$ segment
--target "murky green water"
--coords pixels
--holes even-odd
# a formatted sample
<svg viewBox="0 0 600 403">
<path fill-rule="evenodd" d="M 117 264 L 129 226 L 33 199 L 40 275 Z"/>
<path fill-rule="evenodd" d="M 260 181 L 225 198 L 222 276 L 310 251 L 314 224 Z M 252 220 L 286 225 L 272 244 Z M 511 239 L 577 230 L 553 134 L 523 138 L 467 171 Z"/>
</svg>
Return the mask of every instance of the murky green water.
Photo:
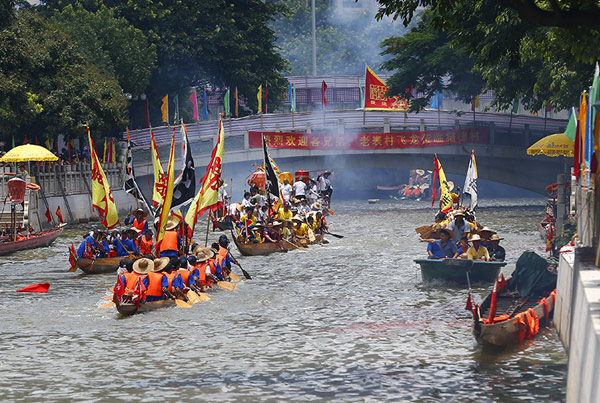
<svg viewBox="0 0 600 403">
<path fill-rule="evenodd" d="M 25 285 L 47 281 L 52 284 L 48 295 L 0 292 L 0 397 L 4 400 L 195 400 L 378 400 L 459 401 L 504 400 L 554 401 L 564 399 L 566 383 L 566 357 L 554 330 L 546 329 L 527 345 L 504 351 L 490 351 L 477 344 L 470 331 L 470 313 L 465 310 L 466 290 L 424 286 L 413 259 L 424 256 L 425 245 L 417 243 L 414 228 L 431 221 L 433 214 L 426 202 L 383 201 L 375 206 L 362 202 L 334 203 L 337 215 L 329 218 L 331 231 L 345 235 L 345 239 L 330 238 L 330 245 L 311 247 L 310 252 L 295 251 L 264 257 L 244 257 L 239 260 L 255 279 L 241 283 L 233 293 L 218 289 L 211 293 L 212 300 L 187 309 L 172 307 L 120 320 L 115 310 L 97 309 L 115 279 L 114 275 L 85 276 L 66 272 L 68 264 L 65 252 L 70 242 L 79 243 L 85 228 L 71 229 L 50 248 L 21 252 L 1 258 L 2 290 L 15 290 Z M 536 227 L 543 214 L 543 200 L 514 200 L 484 201 L 477 218 L 503 235 L 509 264 L 503 271 L 509 274 L 522 250 L 543 251 Z M 489 291 L 484 287 L 475 289 L 478 301 Z"/>
</svg>

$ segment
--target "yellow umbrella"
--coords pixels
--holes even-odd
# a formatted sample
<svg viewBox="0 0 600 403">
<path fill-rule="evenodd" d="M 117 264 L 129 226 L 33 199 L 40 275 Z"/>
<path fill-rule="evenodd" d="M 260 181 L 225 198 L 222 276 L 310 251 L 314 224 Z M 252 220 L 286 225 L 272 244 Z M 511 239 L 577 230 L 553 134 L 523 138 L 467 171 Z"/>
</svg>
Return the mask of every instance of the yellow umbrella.
<svg viewBox="0 0 600 403">
<path fill-rule="evenodd" d="M 52 152 L 45 148 L 37 145 L 29 144 L 18 146 L 8 151 L 1 159 L 0 157 L 0 162 L 12 162 L 35 161 L 55 161 L 59 159 Z"/>
<path fill-rule="evenodd" d="M 574 153 L 574 142 L 564 133 L 557 133 L 544 137 L 527 149 L 527 154 L 534 155 L 543 154 L 550 157 L 561 156 L 573 157 Z"/>
</svg>

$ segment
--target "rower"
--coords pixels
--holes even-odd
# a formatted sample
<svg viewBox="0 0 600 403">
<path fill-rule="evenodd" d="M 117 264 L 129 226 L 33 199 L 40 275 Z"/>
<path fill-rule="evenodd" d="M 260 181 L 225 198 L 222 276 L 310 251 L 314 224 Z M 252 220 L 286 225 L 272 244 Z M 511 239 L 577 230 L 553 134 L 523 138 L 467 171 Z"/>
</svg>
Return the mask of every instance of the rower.
<svg viewBox="0 0 600 403">
<path fill-rule="evenodd" d="M 131 219 L 130 212 L 125 219 L 125 225 L 131 225 L 135 228 L 139 230 L 142 235 L 147 231 L 149 227 L 148 222 L 145 218 L 149 214 L 142 209 L 138 207 L 133 213 L 134 217 L 135 218 Z"/>
<path fill-rule="evenodd" d="M 119 236 L 113 240 L 113 246 L 117 257 L 123 257 L 128 256 L 136 251 L 136 247 L 133 241 L 129 240 L 128 231 L 122 231 L 120 239 Z"/>
<path fill-rule="evenodd" d="M 462 238 L 470 233 L 471 229 L 470 224 L 464 220 L 464 213 L 460 210 L 458 210 L 453 213 L 454 215 L 454 220 L 450 222 L 447 228 L 453 232 L 454 236 L 453 238 L 454 242 L 458 242 Z"/>
<path fill-rule="evenodd" d="M 180 235 L 178 234 L 177 229 L 179 222 L 169 220 L 166 225 L 163 239 L 158 243 L 158 249 L 160 253 L 160 257 L 173 257 L 177 258 L 181 249 L 182 240 Z"/>
<path fill-rule="evenodd" d="M 300 204 L 298 207 L 298 215 L 302 216 L 303 217 L 307 215 L 311 210 L 310 207 L 309 207 L 306 199 L 301 199 Z"/>
<path fill-rule="evenodd" d="M 216 272 L 214 273 L 219 279 L 223 279 L 231 272 L 231 268 L 232 258 L 228 248 L 230 242 L 226 235 L 221 235 L 218 242 L 219 246 L 218 252 L 215 261 Z"/>
<path fill-rule="evenodd" d="M 304 223 L 302 218 L 298 215 L 297 215 L 292 218 L 293 225 L 292 229 L 294 232 L 294 237 L 299 239 L 304 240 L 308 237 L 308 227 L 306 223 Z"/>
<path fill-rule="evenodd" d="M 197 281 L 200 277 L 199 270 L 195 268 L 197 261 L 197 257 L 193 255 L 186 258 L 183 255 L 180 259 L 180 267 L 178 271 L 184 286 L 195 292 L 202 292 L 197 286 Z M 183 261 L 185 258 L 185 262 Z"/>
<path fill-rule="evenodd" d="M 474 234 L 469 241 L 472 245 L 467 251 L 467 258 L 471 260 L 488 261 L 490 257 L 487 248 L 483 247 L 480 243 L 481 239 L 478 234 Z"/>
<path fill-rule="evenodd" d="M 452 240 L 453 234 L 451 230 L 444 228 L 440 229 L 440 239 L 434 239 L 420 240 L 429 242 L 428 249 L 428 259 L 445 258 L 458 258 L 459 252 L 456 243 Z"/>
<path fill-rule="evenodd" d="M 180 267 L 180 258 L 174 257 L 170 257 L 170 263 L 164 268 L 165 276 L 168 280 L 168 291 L 177 298 L 184 299 L 182 300 L 187 301 L 187 298 L 184 292 L 185 287 L 182 279 L 178 271 Z M 184 256 L 185 261 L 184 263 L 187 267 L 187 260 Z"/>
<path fill-rule="evenodd" d="M 481 244 L 483 247 L 488 248 L 492 245 L 490 239 L 493 234 L 497 233 L 489 228 L 489 227 L 485 226 L 479 231 L 479 234 L 481 238 Z"/>
<path fill-rule="evenodd" d="M 277 220 L 282 220 L 280 221 L 289 220 L 293 217 L 293 214 L 290 209 L 290 203 L 286 201 L 285 203 L 284 201 L 283 207 L 278 210 L 276 217 Z"/>
<path fill-rule="evenodd" d="M 500 238 L 495 232 L 490 238 L 490 246 L 487 247 L 490 257 L 490 261 L 505 261 L 505 249 L 499 245 L 499 241 L 503 240 L 505 238 Z"/>
<path fill-rule="evenodd" d="M 275 243 L 279 244 L 281 238 L 278 229 L 274 227 L 281 225 L 281 222 L 277 221 L 274 222 L 270 219 L 267 223 L 266 229 L 264 230 L 262 238 L 264 243 Z"/>
<path fill-rule="evenodd" d="M 169 283 L 168 280 L 162 271 L 166 268 L 170 261 L 170 258 L 160 258 L 153 261 L 154 267 L 147 273 L 148 283 L 146 293 L 146 301 L 148 302 L 164 300 L 168 297 L 174 300 L 174 297 L 169 293 L 168 288 Z"/>
<path fill-rule="evenodd" d="M 331 174 L 331 172 L 326 170 L 318 179 L 319 180 L 318 187 L 319 192 L 323 197 L 327 197 L 330 198 L 332 194 L 333 190 L 329 177 Z"/>
<path fill-rule="evenodd" d="M 148 229 L 138 240 L 138 248 L 139 252 L 143 255 L 152 255 L 153 257 L 154 245 L 153 238 L 153 234 L 152 230 Z"/>
<path fill-rule="evenodd" d="M 204 292 L 207 287 L 211 287 L 211 281 L 219 281 L 213 274 L 213 270 L 217 271 L 213 264 L 211 268 L 210 260 L 216 255 L 212 249 L 197 245 L 193 250 L 196 259 L 196 263 L 192 271 L 191 277 L 192 276 L 199 287 L 199 291 Z"/>
<path fill-rule="evenodd" d="M 125 292 L 130 298 L 138 285 L 140 279 L 145 288 L 149 287 L 148 286 L 148 279 L 146 275 L 153 270 L 154 266 L 153 260 L 145 258 L 141 258 L 136 260 L 132 265 L 132 271 L 124 274 L 120 276 L 122 282 L 125 286 Z"/>
<path fill-rule="evenodd" d="M 242 230 L 242 234 L 248 239 L 253 241 L 256 243 L 260 242 L 259 236 L 253 231 L 255 227 L 257 220 L 253 213 L 254 207 L 246 207 L 246 214 L 240 218 L 240 221 L 238 225 Z M 246 234 L 245 227 L 247 222 L 248 234 Z"/>
<path fill-rule="evenodd" d="M 93 232 L 84 237 L 84 241 L 80 245 L 77 250 L 77 256 L 81 258 L 82 257 L 90 259 L 94 257 L 95 251 L 95 246 L 96 242 L 95 239 L 97 236 L 97 232 Z"/>
<path fill-rule="evenodd" d="M 291 239 L 293 235 L 291 228 L 290 228 L 292 223 L 291 219 L 285 219 L 287 220 L 283 220 L 283 224 L 281 229 L 280 230 L 280 236 L 282 240 L 286 240 L 287 241 Z"/>
</svg>

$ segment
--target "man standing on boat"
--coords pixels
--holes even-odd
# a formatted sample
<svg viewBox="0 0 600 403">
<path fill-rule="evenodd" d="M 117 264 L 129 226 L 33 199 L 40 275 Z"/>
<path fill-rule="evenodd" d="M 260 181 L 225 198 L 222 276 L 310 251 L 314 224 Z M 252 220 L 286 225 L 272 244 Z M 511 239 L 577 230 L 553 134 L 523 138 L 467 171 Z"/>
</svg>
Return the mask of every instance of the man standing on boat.
<svg viewBox="0 0 600 403">
<path fill-rule="evenodd" d="M 157 246 L 160 253 L 160 257 L 172 257 L 179 258 L 179 251 L 181 250 L 182 242 L 181 236 L 178 233 L 177 228 L 180 222 L 169 220 L 166 225 L 163 239 L 159 242 Z"/>
<path fill-rule="evenodd" d="M 284 177 L 283 184 L 280 189 L 281 194 L 284 200 L 284 202 L 289 204 L 293 191 L 292 185 L 289 184 L 289 179 L 285 178 Z"/>
<path fill-rule="evenodd" d="M 330 171 L 326 171 L 321 175 L 320 175 L 318 179 L 318 183 L 317 187 L 319 192 L 321 196 L 331 198 L 332 192 L 333 192 L 333 188 L 329 179 L 329 177 L 331 173 Z"/>
<path fill-rule="evenodd" d="M 450 222 L 447 228 L 452 231 L 454 235 L 452 240 L 456 243 L 470 232 L 471 228 L 470 224 L 464 220 L 464 213 L 459 210 L 454 213 L 454 220 Z"/>
</svg>

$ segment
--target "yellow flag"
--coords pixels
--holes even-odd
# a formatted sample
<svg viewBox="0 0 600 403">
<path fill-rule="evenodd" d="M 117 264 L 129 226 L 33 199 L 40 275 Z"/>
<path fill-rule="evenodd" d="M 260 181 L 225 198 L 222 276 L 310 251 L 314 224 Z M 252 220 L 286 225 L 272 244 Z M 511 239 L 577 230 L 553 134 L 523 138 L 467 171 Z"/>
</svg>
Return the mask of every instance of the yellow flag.
<svg viewBox="0 0 600 403">
<path fill-rule="evenodd" d="M 213 150 L 210 163 L 208 164 L 205 176 L 201 180 L 202 186 L 196 195 L 187 212 L 185 220 L 193 232 L 197 218 L 203 214 L 208 209 L 215 210 L 218 202 L 218 190 L 221 177 L 222 161 L 224 150 L 224 129 L 222 120 L 219 121 L 219 134 L 217 143 Z"/>
<path fill-rule="evenodd" d="M 166 191 L 166 177 L 163 170 L 160 160 L 158 152 L 156 143 L 154 137 L 153 131 L 151 129 L 151 151 L 154 170 L 154 182 L 152 202 L 156 208 L 163 202 Z"/>
<path fill-rule="evenodd" d="M 585 141 L 586 126 L 587 116 L 587 112 L 588 106 L 586 98 L 586 94 L 587 93 L 583 92 L 580 105 L 579 114 L 578 113 L 579 126 L 581 142 L 580 148 L 581 152 L 581 170 L 584 171 L 586 170 L 585 160 L 583 157 L 583 153 Z"/>
<path fill-rule="evenodd" d="M 257 94 L 258 108 L 258 112 L 259 114 L 262 113 L 262 85 L 263 84 L 259 85 Z"/>
<path fill-rule="evenodd" d="M 162 99 L 162 103 L 161 107 L 162 121 L 164 123 L 168 123 L 168 94 L 163 97 Z"/>
<path fill-rule="evenodd" d="M 175 131 L 173 131 L 169 160 L 166 179 L 166 191 L 163 203 L 161 207 L 158 229 L 157 244 L 163 239 L 167 222 L 169 218 L 173 195 L 175 174 L 174 169 L 175 162 L 174 155 Z"/>
<path fill-rule="evenodd" d="M 435 170 L 439 177 L 440 189 L 440 204 L 442 212 L 447 212 L 452 209 L 453 205 L 453 198 L 451 194 L 449 185 L 446 178 L 444 171 L 441 164 L 437 158 L 437 155 L 434 155 L 434 164 Z M 433 190 L 435 193 L 435 188 Z"/>
<path fill-rule="evenodd" d="M 50 138 L 48 137 L 45 141 L 45 145 L 47 149 L 51 151 L 51 147 Z"/>
<path fill-rule="evenodd" d="M 475 98 L 475 100 L 474 104 L 475 108 L 479 108 L 480 106 L 480 97 L 478 94 Z"/>
<path fill-rule="evenodd" d="M 106 162 L 107 154 L 107 140 L 105 137 L 104 141 L 103 156 L 102 162 L 104 165 L 107 161 Z"/>
<path fill-rule="evenodd" d="M 94 147 L 93 141 L 89 129 L 87 129 L 88 133 L 89 148 L 91 153 L 92 171 L 92 194 L 93 208 L 98 210 L 102 223 L 108 230 L 121 223 L 119 223 L 118 215 L 116 207 L 108 181 Z"/>
<path fill-rule="evenodd" d="M 116 164 L 116 141 L 113 137 L 113 139 L 111 139 L 111 159 L 110 163 Z"/>
</svg>

